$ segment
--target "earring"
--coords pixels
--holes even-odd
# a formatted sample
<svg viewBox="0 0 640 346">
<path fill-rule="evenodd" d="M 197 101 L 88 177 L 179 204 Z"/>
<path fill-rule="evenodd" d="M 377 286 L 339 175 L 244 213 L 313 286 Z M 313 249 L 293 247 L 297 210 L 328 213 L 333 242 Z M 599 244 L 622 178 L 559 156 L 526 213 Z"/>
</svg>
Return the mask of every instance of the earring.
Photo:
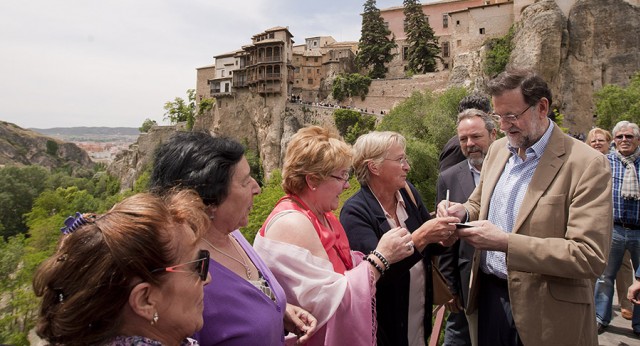
<svg viewBox="0 0 640 346">
<path fill-rule="evenodd" d="M 213 213 L 209 215 L 209 219 L 212 220 L 216 217 L 215 216 Z"/>
<path fill-rule="evenodd" d="M 317 189 L 318 188 L 314 187 L 313 186 L 312 191 L 316 191 Z"/>
<path fill-rule="evenodd" d="M 156 313 L 155 311 L 152 319 L 150 323 L 151 325 L 155 325 L 158 321 L 159 317 L 158 316 L 157 310 Z"/>
</svg>

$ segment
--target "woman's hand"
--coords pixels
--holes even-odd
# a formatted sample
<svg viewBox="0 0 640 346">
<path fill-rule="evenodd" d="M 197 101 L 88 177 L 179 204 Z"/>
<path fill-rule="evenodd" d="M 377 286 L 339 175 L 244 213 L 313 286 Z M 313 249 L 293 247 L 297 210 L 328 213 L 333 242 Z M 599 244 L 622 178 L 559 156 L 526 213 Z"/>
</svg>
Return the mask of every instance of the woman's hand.
<svg viewBox="0 0 640 346">
<path fill-rule="evenodd" d="M 414 246 L 411 235 L 405 228 L 398 227 L 390 230 L 383 235 L 380 240 L 376 249 L 379 252 L 385 257 L 390 264 L 397 262 L 414 253 Z"/>
<path fill-rule="evenodd" d="M 424 223 L 412 233 L 413 240 L 418 250 L 422 251 L 428 244 L 432 243 L 449 244 L 444 246 L 449 246 L 456 241 L 455 234 L 456 226 L 453 224 L 460 221 L 457 217 L 451 216 L 446 216 L 444 217 L 439 217 L 431 219 Z"/>
<path fill-rule="evenodd" d="M 309 339 L 316 331 L 317 321 L 313 315 L 298 306 L 287 303 L 284 318 L 284 325 L 286 330 L 294 334 L 298 337 L 297 344 L 303 344 L 309 341 Z"/>
</svg>

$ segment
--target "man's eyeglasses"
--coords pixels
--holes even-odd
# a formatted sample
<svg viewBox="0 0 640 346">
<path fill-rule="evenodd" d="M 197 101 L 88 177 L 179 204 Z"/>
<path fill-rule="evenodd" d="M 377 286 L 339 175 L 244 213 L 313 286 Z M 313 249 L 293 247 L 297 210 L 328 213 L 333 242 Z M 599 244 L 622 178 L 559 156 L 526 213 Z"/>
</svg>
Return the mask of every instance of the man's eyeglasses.
<svg viewBox="0 0 640 346">
<path fill-rule="evenodd" d="M 183 272 L 190 273 L 194 272 L 197 273 L 202 281 L 206 281 L 207 279 L 210 260 L 210 255 L 209 251 L 205 250 L 200 250 L 198 254 L 198 259 L 188 262 L 164 268 L 160 268 L 152 270 L 151 273 L 162 272 Z M 193 265 L 192 270 L 181 270 L 177 268 L 189 265 Z"/>
<path fill-rule="evenodd" d="M 405 156 L 395 159 L 392 159 L 384 158 L 384 160 L 393 161 L 394 161 L 400 164 L 400 165 L 404 165 L 405 164 L 409 166 L 410 164 L 409 159 Z"/>
<path fill-rule="evenodd" d="M 517 115 L 511 114 L 501 115 L 494 112 L 493 112 L 489 114 L 496 122 L 500 122 L 501 120 L 509 122 L 513 122 L 517 121 L 520 116 L 521 116 L 533 106 L 534 105 L 529 105 L 528 107 L 518 114 Z"/>
<path fill-rule="evenodd" d="M 619 140 L 626 139 L 630 140 L 634 138 L 635 138 L 635 136 L 631 134 L 619 134 L 621 135 L 616 135 L 615 138 Z"/>
<path fill-rule="evenodd" d="M 335 179 L 343 182 L 343 184 L 346 184 L 350 180 L 351 174 L 347 172 L 341 176 L 335 175 L 330 175 L 330 177 L 335 178 Z"/>
</svg>

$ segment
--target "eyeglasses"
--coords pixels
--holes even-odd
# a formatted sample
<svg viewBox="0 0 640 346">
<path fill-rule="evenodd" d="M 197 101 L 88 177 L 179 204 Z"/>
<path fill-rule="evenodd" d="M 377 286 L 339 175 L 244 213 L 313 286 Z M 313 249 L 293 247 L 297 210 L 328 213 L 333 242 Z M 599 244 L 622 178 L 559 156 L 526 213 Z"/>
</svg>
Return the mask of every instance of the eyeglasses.
<svg viewBox="0 0 640 346">
<path fill-rule="evenodd" d="M 615 138 L 619 140 L 626 139 L 630 140 L 634 138 L 635 138 L 635 136 L 630 134 L 619 134 L 621 135 L 616 135 Z"/>
<path fill-rule="evenodd" d="M 199 276 L 202 281 L 206 281 L 207 279 L 210 260 L 210 255 L 209 251 L 205 250 L 200 250 L 198 254 L 198 259 L 188 262 L 164 268 L 160 268 L 152 270 L 151 273 L 162 272 L 183 272 L 190 273 L 195 271 Z M 191 271 L 176 269 L 190 264 L 195 264 Z"/>
<path fill-rule="evenodd" d="M 405 156 L 395 159 L 392 159 L 384 158 L 384 160 L 393 161 L 394 161 L 402 165 L 406 164 L 406 165 L 410 166 L 410 164 L 409 159 Z"/>
<path fill-rule="evenodd" d="M 343 182 L 343 184 L 346 184 L 350 180 L 351 174 L 347 172 L 341 176 L 334 175 L 330 175 L 330 177 L 335 178 L 335 179 Z"/>
<path fill-rule="evenodd" d="M 496 122 L 500 122 L 502 120 L 509 122 L 513 122 L 517 121 L 520 116 L 521 116 L 533 106 L 534 105 L 529 105 L 528 107 L 518 114 L 516 115 L 512 114 L 500 115 L 494 112 L 493 112 L 489 114 Z"/>
</svg>

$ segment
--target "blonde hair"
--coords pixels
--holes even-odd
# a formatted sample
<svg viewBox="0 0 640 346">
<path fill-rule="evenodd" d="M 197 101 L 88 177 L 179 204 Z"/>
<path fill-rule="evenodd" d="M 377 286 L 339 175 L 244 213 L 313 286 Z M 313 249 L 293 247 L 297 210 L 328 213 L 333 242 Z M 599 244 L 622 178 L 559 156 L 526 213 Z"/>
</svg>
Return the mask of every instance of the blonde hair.
<svg viewBox="0 0 640 346">
<path fill-rule="evenodd" d="M 353 154 L 350 146 L 341 139 L 336 131 L 332 129 L 316 126 L 310 126 L 301 129 L 293 136 L 288 144 L 285 155 L 282 175 L 283 179 L 282 186 L 285 192 L 289 194 L 300 194 L 304 189 L 306 185 L 305 179 L 308 174 L 319 180 L 326 180 L 332 172 L 338 169 L 351 166 Z"/>
<path fill-rule="evenodd" d="M 602 134 L 607 142 L 607 144 L 609 144 L 613 138 L 610 132 L 601 128 L 596 127 L 590 130 L 587 135 L 585 141 L 586 144 L 590 144 L 591 140 L 595 137 L 596 134 Z"/>
<path fill-rule="evenodd" d="M 373 162 L 376 164 L 380 164 L 384 161 L 385 157 L 391 146 L 397 143 L 401 145 L 404 151 L 406 147 L 406 140 L 401 134 L 390 131 L 379 132 L 381 131 L 374 131 L 359 137 L 353 147 L 354 151 L 354 158 L 353 160 L 354 172 L 358 181 L 362 185 L 368 185 L 370 177 L 370 172 L 368 168 L 368 163 Z"/>
</svg>

